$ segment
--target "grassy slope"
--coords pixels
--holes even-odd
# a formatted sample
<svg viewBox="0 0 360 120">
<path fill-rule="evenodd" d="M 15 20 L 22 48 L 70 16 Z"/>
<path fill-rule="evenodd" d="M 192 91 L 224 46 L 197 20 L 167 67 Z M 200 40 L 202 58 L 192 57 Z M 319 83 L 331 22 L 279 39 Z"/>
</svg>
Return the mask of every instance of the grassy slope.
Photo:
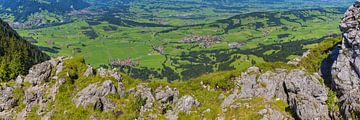
<svg viewBox="0 0 360 120">
<path fill-rule="evenodd" d="M 226 112 L 223 112 L 220 106 L 223 100 L 222 100 L 217 97 L 221 94 L 228 96 L 235 87 L 233 83 L 232 78 L 239 75 L 240 71 L 225 71 L 221 72 L 216 72 L 208 74 L 186 81 L 180 80 L 169 82 L 161 80 L 155 79 L 143 81 L 142 80 L 134 79 L 124 74 L 123 75 L 123 82 L 126 90 L 136 87 L 139 84 L 145 84 L 154 90 L 160 86 L 168 86 L 178 89 L 181 95 L 189 95 L 193 96 L 201 103 L 199 107 L 194 108 L 190 114 L 180 113 L 179 115 L 179 119 L 214 119 L 219 115 L 223 116 L 227 119 L 259 119 L 262 117 L 257 112 L 264 109 L 266 105 L 270 105 L 271 107 L 284 113 L 290 115 L 286 109 L 289 106 L 284 102 L 280 100 L 270 100 L 265 102 L 263 98 L 243 99 L 234 102 L 234 104 L 241 103 L 241 107 L 234 109 L 230 109 Z M 93 83 L 100 83 L 106 80 L 111 80 L 115 83 L 117 81 L 112 78 L 102 78 L 98 76 L 93 76 L 85 77 L 81 75 L 87 69 L 84 59 L 77 57 L 72 59 L 66 60 L 64 71 L 58 76 L 67 78 L 66 83 L 61 86 L 58 94 L 57 94 L 55 102 L 51 102 L 48 107 L 51 107 L 53 111 L 52 119 L 88 119 L 92 115 L 98 116 L 104 119 L 133 119 L 139 117 L 139 109 L 142 103 L 142 100 L 132 94 L 129 94 L 123 97 L 116 95 L 109 95 L 105 97 L 112 99 L 117 104 L 117 108 L 113 111 L 103 112 L 96 110 L 91 106 L 87 108 L 76 108 L 71 99 L 82 89 Z M 314 69 L 319 69 L 319 67 L 314 68 L 310 68 L 307 66 L 317 66 L 320 61 L 330 52 L 326 50 L 330 48 L 340 41 L 340 39 L 336 38 L 325 40 L 316 45 L 311 51 L 308 57 L 304 58 L 299 66 L 293 66 L 282 63 L 274 63 L 258 64 L 262 71 L 275 70 L 275 68 L 283 68 L 287 69 L 304 68 L 310 72 Z M 165 119 L 165 115 L 161 114 L 162 110 L 157 107 L 158 106 L 155 102 L 153 111 L 145 113 L 145 116 L 154 113 L 159 115 L 157 119 Z M 334 94 L 329 94 L 329 107 L 336 107 L 336 102 L 334 102 Z M 74 79 L 65 76 L 67 72 L 72 76 L 78 75 L 80 78 Z M 199 83 L 202 82 L 210 86 L 211 90 L 208 90 Z M 30 113 L 30 118 L 35 119 L 38 117 L 35 112 Z M 21 91 L 15 93 L 15 97 L 23 95 Z M 119 111 L 123 112 L 119 116 L 115 116 L 115 112 Z M 211 112 L 201 113 L 209 108 Z M 24 87 L 28 86 L 25 82 Z M 53 82 L 48 84 L 54 84 Z"/>
</svg>

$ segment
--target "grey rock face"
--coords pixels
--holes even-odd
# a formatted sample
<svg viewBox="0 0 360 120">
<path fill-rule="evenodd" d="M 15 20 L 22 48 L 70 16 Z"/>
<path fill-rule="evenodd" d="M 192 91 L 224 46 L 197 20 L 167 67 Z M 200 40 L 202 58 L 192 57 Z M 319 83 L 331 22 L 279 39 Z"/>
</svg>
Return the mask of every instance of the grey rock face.
<svg viewBox="0 0 360 120">
<path fill-rule="evenodd" d="M 96 74 L 94 72 L 94 71 L 93 67 L 89 66 L 88 67 L 85 72 L 84 75 L 84 76 L 88 77 L 88 76 Z"/>
<path fill-rule="evenodd" d="M 0 85 L 0 112 L 2 112 L 6 110 L 8 110 L 12 108 L 17 105 L 18 100 L 17 100 L 13 98 L 13 94 L 14 88 L 9 86 L 5 84 L 6 85 Z"/>
<path fill-rule="evenodd" d="M 258 75 L 259 74 L 258 69 L 255 73 L 251 70 L 255 68 L 253 68 L 246 72 L 241 75 L 237 80 L 242 89 L 240 94 L 239 97 L 244 98 L 248 98 L 252 97 L 261 96 L 268 100 L 273 98 L 276 97 L 283 99 L 281 100 L 286 100 L 286 95 L 282 93 L 284 93 L 283 85 L 284 79 L 286 75 L 286 70 L 280 69 L 275 73 L 273 72 L 268 72 Z"/>
<path fill-rule="evenodd" d="M 24 77 L 20 75 L 16 78 L 15 82 L 17 87 L 18 86 L 22 86 L 21 85 L 24 81 Z"/>
<path fill-rule="evenodd" d="M 327 93 L 323 85 L 321 85 L 319 81 L 315 78 L 314 77 L 309 75 L 304 71 L 298 70 L 294 70 L 296 71 L 291 71 L 286 77 L 285 84 L 287 93 L 289 97 L 288 99 L 289 103 L 289 105 L 296 113 L 299 118 L 306 119 L 310 118 L 319 119 L 330 119 L 329 114 L 328 108 L 326 103 L 327 97 Z"/>
<path fill-rule="evenodd" d="M 55 86 L 54 84 L 50 90 L 50 94 L 48 98 L 53 101 L 55 101 L 56 94 L 57 94 L 60 87 L 60 86 L 66 82 L 65 78 L 60 78 L 62 79 L 58 79 L 55 84 Z"/>
<path fill-rule="evenodd" d="M 134 94 L 139 97 L 143 100 L 145 100 L 145 104 L 141 107 L 140 112 L 140 117 L 144 117 L 146 113 L 153 112 L 154 108 L 155 107 L 157 107 L 162 111 L 166 113 L 163 113 L 168 120 L 177 120 L 179 116 L 177 116 L 179 112 L 189 113 L 191 110 L 193 108 L 200 105 L 200 104 L 196 99 L 191 96 L 183 96 L 179 99 L 179 91 L 175 88 L 170 88 L 169 86 L 163 87 L 161 86 L 154 90 L 147 86 L 147 84 L 140 84 L 134 89 L 128 90 L 132 92 L 127 92 L 127 94 Z M 147 116 L 151 118 L 155 118 L 158 116 L 152 113 Z M 171 109 L 168 109 L 169 105 Z"/>
<path fill-rule="evenodd" d="M 284 113 L 277 110 L 273 108 L 272 109 L 269 105 L 267 106 L 266 107 L 266 108 L 258 112 L 258 114 L 262 115 L 263 117 L 262 116 L 261 120 L 292 120 L 292 118 L 290 118 L 285 114 Z"/>
<path fill-rule="evenodd" d="M 230 106 L 234 101 L 235 103 L 235 101 L 238 97 L 238 89 L 233 89 L 235 90 L 231 93 L 233 94 L 231 94 L 227 97 L 225 98 L 221 105 L 222 109 L 223 108 Z"/>
<path fill-rule="evenodd" d="M 29 70 L 29 74 L 26 76 L 24 81 L 26 82 L 30 82 L 31 84 L 35 86 L 35 85 L 40 84 L 46 82 L 49 78 L 51 74 L 52 64 L 48 61 L 46 62 L 44 62 L 34 66 Z"/>
<path fill-rule="evenodd" d="M 119 72 L 118 73 L 116 69 L 110 70 L 105 69 L 103 68 L 99 68 L 97 71 L 98 75 L 101 77 L 112 77 L 119 82 L 122 82 L 122 78 L 123 79 L 120 73 Z"/>
<path fill-rule="evenodd" d="M 176 104 L 175 111 L 179 112 L 183 112 L 187 113 L 190 112 L 193 106 L 198 106 L 201 104 L 198 101 L 191 96 L 184 96 L 180 98 Z"/>
<path fill-rule="evenodd" d="M 97 68 L 97 73 L 102 77 L 106 77 L 107 75 L 107 70 L 103 68 L 99 68 L 98 70 Z"/>
<path fill-rule="evenodd" d="M 12 116 L 10 115 L 13 113 L 9 112 L 0 112 L 0 119 L 3 120 L 12 120 Z"/>
<path fill-rule="evenodd" d="M 198 101 L 191 96 L 185 96 L 181 97 L 177 102 L 176 101 L 175 108 L 172 110 L 167 111 L 165 115 L 168 120 L 177 120 L 178 118 L 178 114 L 179 112 L 183 112 L 189 114 L 192 108 L 195 107 L 199 106 L 201 104 Z"/>
<path fill-rule="evenodd" d="M 303 119 L 330 119 L 329 114 L 328 108 L 326 103 L 327 99 L 327 92 L 324 85 L 321 84 L 317 78 L 309 74 L 303 70 L 293 70 L 289 71 L 284 69 L 278 69 L 274 72 L 269 71 L 264 73 L 260 73 L 260 69 L 253 67 L 240 75 L 236 80 L 237 85 L 241 88 L 239 94 L 236 89 L 226 98 L 224 100 L 221 106 L 223 109 L 229 106 L 238 99 L 244 99 L 256 97 L 261 97 L 270 100 L 276 98 L 283 101 L 288 103 L 290 107 L 296 114 L 298 118 Z M 269 114 L 263 119 L 272 119 Z M 277 114 L 275 110 L 272 114 Z"/>
<path fill-rule="evenodd" d="M 52 68 L 55 68 L 56 70 L 56 71 L 55 75 L 59 74 L 62 71 L 63 67 L 63 62 L 65 59 L 64 57 L 60 57 L 58 58 L 49 60 L 39 64 L 35 65 L 31 68 L 30 67 L 29 73 L 30 74 L 26 75 L 23 81 L 24 82 L 29 82 L 34 86 L 38 84 L 40 84 L 44 83 L 48 81 L 52 73 Z M 20 82 L 22 80 L 19 78 L 18 82 Z"/>
<path fill-rule="evenodd" d="M 112 101 L 104 97 L 109 94 L 116 94 L 116 90 L 117 91 L 115 87 L 110 80 L 103 82 L 102 86 L 100 86 L 97 84 L 92 84 L 80 91 L 73 100 L 77 107 L 82 106 L 85 108 L 90 105 L 94 105 L 96 107 L 93 109 L 97 109 L 102 111 L 104 110 L 105 111 L 114 109 L 115 105 Z"/>
<path fill-rule="evenodd" d="M 358 0 L 353 5 L 349 7 L 344 16 L 339 27 L 342 32 L 343 38 L 342 42 L 341 49 L 338 56 L 336 60 L 332 66 L 331 72 L 332 78 L 332 86 L 337 92 L 338 96 L 340 96 L 340 105 L 341 103 L 340 111 L 344 119 L 351 119 L 355 116 L 360 118 L 360 105 L 357 104 L 360 103 L 360 92 L 359 94 L 360 81 L 360 30 L 359 32 L 360 27 L 360 23 L 359 19 L 360 13 L 360 1 Z"/>
<path fill-rule="evenodd" d="M 166 85 L 165 90 L 162 90 L 162 87 L 157 88 L 155 91 L 155 96 L 156 100 L 160 102 L 160 103 L 164 103 L 173 101 L 177 101 L 179 92 L 175 89 L 171 89 L 168 85 L 167 87 Z"/>
<path fill-rule="evenodd" d="M 144 105 L 143 106 L 140 110 L 140 115 L 143 116 L 144 116 L 144 113 L 149 111 L 152 110 L 153 104 L 154 106 L 155 98 L 152 94 L 151 92 L 151 88 L 144 86 L 146 85 L 141 84 L 139 85 L 138 85 L 136 89 L 135 96 L 139 96 L 142 98 L 140 99 L 146 100 Z"/>
</svg>

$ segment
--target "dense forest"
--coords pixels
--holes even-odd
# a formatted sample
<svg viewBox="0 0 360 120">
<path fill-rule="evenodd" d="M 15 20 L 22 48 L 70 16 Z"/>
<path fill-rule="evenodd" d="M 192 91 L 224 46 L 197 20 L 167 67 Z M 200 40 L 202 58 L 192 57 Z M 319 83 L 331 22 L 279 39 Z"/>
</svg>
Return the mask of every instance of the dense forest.
<svg viewBox="0 0 360 120">
<path fill-rule="evenodd" d="M 35 64 L 43 61 L 49 59 L 49 56 L 48 56 L 40 51 L 36 46 L 32 45 L 22 38 L 6 23 L 1 20 L 0 21 L 0 28 L 2 28 L 0 31 L 0 82 L 3 81 L 7 81 L 16 77 L 17 75 L 22 74 L 26 74 L 27 70 L 33 65 Z"/>
</svg>

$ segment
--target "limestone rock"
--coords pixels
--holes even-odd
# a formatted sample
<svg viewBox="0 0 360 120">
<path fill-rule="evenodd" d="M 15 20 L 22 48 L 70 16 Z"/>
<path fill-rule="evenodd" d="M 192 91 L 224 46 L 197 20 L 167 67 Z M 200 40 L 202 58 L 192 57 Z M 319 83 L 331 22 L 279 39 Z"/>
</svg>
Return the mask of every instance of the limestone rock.
<svg viewBox="0 0 360 120">
<path fill-rule="evenodd" d="M 188 113 L 191 111 L 192 107 L 197 106 L 201 105 L 200 104 L 198 101 L 191 96 L 184 96 L 180 98 L 176 104 L 175 111 L 179 112 L 183 112 Z"/>
<path fill-rule="evenodd" d="M 103 82 L 102 86 L 99 86 L 96 82 L 95 84 L 91 84 L 87 87 L 80 91 L 73 100 L 77 107 L 82 106 L 85 108 L 90 105 L 94 105 L 94 109 L 97 109 L 102 111 L 104 110 L 105 111 L 114 109 L 115 105 L 112 101 L 104 97 L 109 94 L 116 94 L 116 89 L 112 82 L 113 81 L 108 80 L 108 81 Z"/>
<path fill-rule="evenodd" d="M 342 32 L 343 39 L 342 41 L 341 48 L 337 54 L 338 54 L 331 69 L 331 73 L 328 77 L 332 84 L 333 89 L 336 90 L 338 96 L 340 96 L 340 112 L 344 119 L 356 119 L 354 117 L 360 117 L 360 106 L 357 104 L 360 103 L 360 96 L 359 92 L 360 82 L 360 32 L 359 30 L 360 26 L 359 20 L 360 10 L 360 1 L 358 0 L 353 5 L 349 7 L 344 16 L 339 27 Z"/>
<path fill-rule="evenodd" d="M 327 92 L 325 88 L 314 75 L 309 75 L 306 71 L 297 69 L 289 71 L 284 69 L 276 69 L 275 71 L 271 71 L 260 73 L 261 70 L 255 67 L 253 67 L 248 70 L 235 79 L 236 83 L 241 89 L 239 93 L 237 91 L 237 86 L 234 90 L 227 98 L 226 97 L 221 105 L 223 111 L 227 111 L 227 107 L 231 106 L 236 100 L 241 99 L 249 99 L 257 97 L 265 98 L 265 100 L 272 100 L 276 98 L 285 102 L 287 101 L 290 107 L 296 114 L 298 118 L 303 119 L 313 118 L 318 119 L 330 119 L 329 114 L 328 107 L 326 103 L 327 99 Z M 233 105 L 232 109 L 237 109 Z"/>
<path fill-rule="evenodd" d="M 138 96 L 142 98 L 140 99 L 146 100 L 145 103 L 145 104 L 140 110 L 140 115 L 143 116 L 145 112 L 150 111 L 153 107 L 155 100 L 155 98 L 151 92 L 151 88 L 144 86 L 146 85 L 140 84 L 139 84 L 136 89 L 135 97 L 136 96 Z"/>
<path fill-rule="evenodd" d="M 94 71 L 93 67 L 89 66 L 88 67 L 85 72 L 84 75 L 85 76 L 87 77 L 91 75 L 94 75 Z"/>
<path fill-rule="evenodd" d="M 287 113 L 281 112 L 273 108 L 268 105 L 267 105 L 265 109 L 263 109 L 257 113 L 263 116 L 261 119 L 262 120 L 292 120 L 294 119 L 290 117 L 286 114 Z"/>
<path fill-rule="evenodd" d="M 235 103 L 236 98 L 237 100 L 238 94 L 238 89 L 235 89 L 232 94 L 231 94 L 227 97 L 225 98 L 221 105 L 222 109 L 223 108 L 230 106 L 234 101 Z"/>
<path fill-rule="evenodd" d="M 171 101 L 177 101 L 178 97 L 179 91 L 175 90 L 177 89 L 171 89 L 168 85 L 167 87 L 166 85 L 165 90 L 160 90 L 163 88 L 161 87 L 157 88 L 155 91 L 155 96 L 156 100 L 162 103 L 168 102 Z"/>
<path fill-rule="evenodd" d="M 30 82 L 33 85 L 35 85 L 46 82 L 49 78 L 51 74 L 52 69 L 52 65 L 51 63 L 47 61 L 48 62 L 44 62 L 34 66 L 29 70 L 29 74 L 26 76 L 24 81 L 26 82 Z"/>
<path fill-rule="evenodd" d="M 18 100 L 17 100 L 13 98 L 13 94 L 14 88 L 9 86 L 5 84 L 5 85 L 0 86 L 0 112 L 2 112 L 6 110 L 10 110 L 12 108 L 17 105 Z"/>
<path fill-rule="evenodd" d="M 15 82 L 16 84 L 16 86 L 21 86 L 24 81 L 24 77 L 20 75 L 16 78 Z"/>
</svg>

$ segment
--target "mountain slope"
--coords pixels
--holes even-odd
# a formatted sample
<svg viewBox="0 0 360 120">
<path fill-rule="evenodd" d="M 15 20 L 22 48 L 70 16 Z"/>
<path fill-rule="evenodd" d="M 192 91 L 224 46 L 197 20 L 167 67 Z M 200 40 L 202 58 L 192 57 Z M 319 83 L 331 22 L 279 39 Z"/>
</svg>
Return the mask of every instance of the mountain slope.
<svg viewBox="0 0 360 120">
<path fill-rule="evenodd" d="M 305 120 L 313 119 L 318 120 L 356 119 L 360 117 L 359 106 L 360 100 L 359 53 L 360 38 L 359 33 L 360 24 L 358 20 L 360 13 L 360 2 L 356 2 L 345 14 L 340 26 L 343 37 L 342 43 L 339 44 L 340 39 L 336 38 L 325 40 L 315 45 L 299 62 L 294 64 L 276 63 L 269 63 L 261 64 L 257 67 L 250 67 L 245 71 L 223 72 L 213 73 L 185 81 L 173 81 L 149 80 L 143 81 L 131 78 L 115 69 L 111 70 L 100 68 L 96 70 L 90 66 L 86 65 L 84 59 L 78 57 L 70 58 L 60 57 L 34 65 L 24 77 L 20 76 L 15 80 L 0 84 L 0 119 L 42 119 L 46 120 L 53 119 L 58 120 L 71 119 L 89 119 L 93 120 L 108 119 L 166 119 L 170 120 L 185 119 L 195 120 L 204 119 L 215 119 L 219 120 L 232 119 L 249 120 L 247 119 L 277 120 L 281 119 L 290 120 L 296 119 Z M 8 36 L 17 36 L 15 32 L 8 27 L 4 27 L 4 34 Z M 5 46 L 1 46 L 2 56 L 12 56 L 13 52 L 6 52 Z M 14 49 L 11 43 L 9 47 Z"/>
<path fill-rule="evenodd" d="M 25 74 L 28 69 L 33 65 L 43 61 L 50 58 L 46 55 L 47 54 L 42 53 L 36 46 L 32 45 L 18 35 L 8 24 L 1 20 L 0 21 L 0 54 L 0 81 L 6 81 L 15 77 L 20 74 Z"/>
<path fill-rule="evenodd" d="M 51 13 L 62 14 L 66 13 L 70 11 L 75 10 L 82 9 L 89 6 L 89 4 L 88 3 L 81 0 L 0 0 L 0 7 L 1 5 L 0 13 L 5 13 L 13 15 L 15 17 L 15 21 L 22 21 L 28 19 L 28 17 L 32 14 L 43 11 L 44 10 L 51 12 Z"/>
<path fill-rule="evenodd" d="M 202 119 L 268 119 L 272 120 L 297 118 L 302 119 L 325 119 L 325 120 L 339 117 L 328 115 L 339 112 L 334 110 L 336 105 L 333 101 L 335 97 L 322 81 L 320 75 L 305 71 L 320 68 L 314 67 L 321 63 L 321 59 L 329 53 L 328 49 L 335 45 L 339 39 L 328 39 L 318 44 L 303 60 L 299 65 L 293 65 L 281 63 L 269 63 L 250 68 L 243 72 L 236 71 L 212 73 L 193 79 L 186 81 L 175 81 L 171 82 L 158 80 L 149 80 L 143 81 L 131 78 L 115 69 L 111 70 L 100 68 L 96 70 L 90 66 L 87 66 L 83 58 L 67 58 L 61 57 L 43 62 L 32 67 L 27 75 L 18 77 L 15 81 L 10 81 L 6 83 L 0 84 L 0 104 L 0 119 L 53 119 L 57 120 L 70 119 L 90 119 L 94 120 L 107 119 L 166 119 L 170 120 L 185 119 L 197 120 Z"/>
</svg>

